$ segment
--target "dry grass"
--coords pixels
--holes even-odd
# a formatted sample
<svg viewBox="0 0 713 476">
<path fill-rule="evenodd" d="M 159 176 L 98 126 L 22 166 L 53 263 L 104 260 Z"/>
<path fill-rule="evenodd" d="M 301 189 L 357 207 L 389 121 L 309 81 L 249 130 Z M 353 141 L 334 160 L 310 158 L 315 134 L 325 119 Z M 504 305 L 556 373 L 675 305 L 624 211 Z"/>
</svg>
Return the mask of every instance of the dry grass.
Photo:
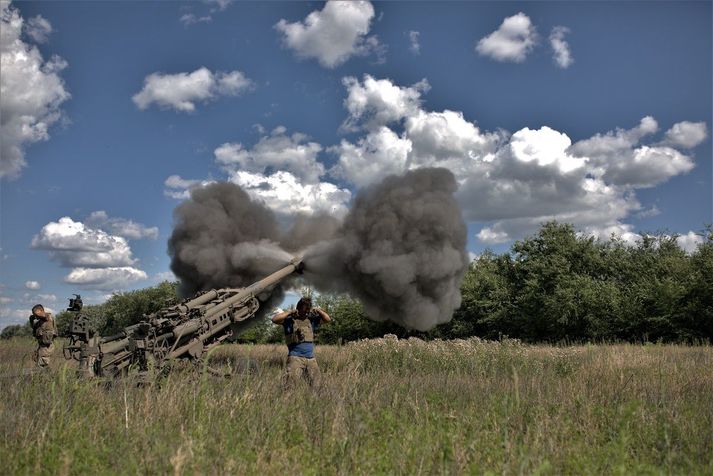
<svg viewBox="0 0 713 476">
<path fill-rule="evenodd" d="M 122 473 L 224 474 L 433 474 L 491 473 L 516 474 L 713 474 L 713 350 L 709 347 L 607 345 L 559 348 L 479 341 L 424 342 L 412 339 L 408 341 L 375 340 L 338 347 L 318 347 L 318 355 L 325 385 L 317 392 L 303 386 L 286 393 L 279 383 L 286 351 L 282 346 L 222 346 L 213 354 L 210 365 L 239 368 L 246 357 L 258 363 L 258 373 L 239 372 L 232 379 L 219 379 L 202 372 L 177 371 L 154 387 L 136 387 L 129 378 L 107 386 L 75 379 L 72 369 L 57 357 L 51 373 L 0 379 L 0 459 L 7 474 L 48 473 L 73 474 Z M 8 375 L 30 366 L 31 341 L 0 342 L 0 374 Z"/>
</svg>

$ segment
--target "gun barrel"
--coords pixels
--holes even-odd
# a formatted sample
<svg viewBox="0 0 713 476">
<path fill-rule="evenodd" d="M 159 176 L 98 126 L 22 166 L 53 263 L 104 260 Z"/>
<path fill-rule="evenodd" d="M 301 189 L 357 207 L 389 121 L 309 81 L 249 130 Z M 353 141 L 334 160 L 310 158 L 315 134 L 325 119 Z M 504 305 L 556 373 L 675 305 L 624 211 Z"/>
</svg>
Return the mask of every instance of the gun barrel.
<svg viewBox="0 0 713 476">
<path fill-rule="evenodd" d="M 300 270 L 302 266 L 301 258 L 294 258 L 290 264 L 242 290 L 235 295 L 227 299 L 223 302 L 207 311 L 204 318 L 208 318 L 223 311 L 233 305 L 243 301 L 258 294 L 267 288 L 277 283 L 294 272 Z"/>
</svg>

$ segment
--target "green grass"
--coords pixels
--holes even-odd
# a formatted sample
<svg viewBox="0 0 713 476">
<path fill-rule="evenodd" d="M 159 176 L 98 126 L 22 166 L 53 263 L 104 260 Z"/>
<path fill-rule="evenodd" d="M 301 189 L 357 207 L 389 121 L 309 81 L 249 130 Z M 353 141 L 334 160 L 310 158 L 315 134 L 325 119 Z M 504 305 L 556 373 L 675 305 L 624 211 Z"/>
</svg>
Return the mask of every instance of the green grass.
<svg viewBox="0 0 713 476">
<path fill-rule="evenodd" d="M 510 341 L 499 343 L 478 340 L 422 342 L 414 339 L 407 341 L 374 340 L 340 347 L 319 346 L 318 357 L 323 374 L 323 387 L 315 392 L 305 386 L 285 392 L 280 381 L 286 350 L 281 346 L 222 346 L 213 354 L 211 366 L 228 367 L 248 356 L 259 363 L 259 372 L 220 379 L 201 372 L 175 371 L 157 387 L 138 387 L 128 378 L 107 386 L 77 379 L 56 351 L 52 372 L 0 380 L 0 459 L 5 474 L 104 474 L 108 473 L 191 474 L 435 474 L 713 474 L 713 349 L 709 347 L 611 345 L 567 347 L 526 346 Z M 31 366 L 32 343 L 28 339 L 0 342 L 0 375 L 9 375 Z"/>
</svg>

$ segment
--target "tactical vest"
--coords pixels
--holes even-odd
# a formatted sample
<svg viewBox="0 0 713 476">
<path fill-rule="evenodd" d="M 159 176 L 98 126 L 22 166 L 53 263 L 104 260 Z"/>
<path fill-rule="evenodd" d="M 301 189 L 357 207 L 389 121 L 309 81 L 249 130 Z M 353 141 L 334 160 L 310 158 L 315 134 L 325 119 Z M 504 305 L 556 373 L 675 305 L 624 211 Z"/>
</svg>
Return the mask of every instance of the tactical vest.
<svg viewBox="0 0 713 476">
<path fill-rule="evenodd" d="M 293 344 L 298 344 L 304 342 L 314 342 L 314 333 L 311 321 L 308 315 L 305 319 L 293 318 L 292 332 L 285 335 L 286 343 L 289 346 Z"/>
<path fill-rule="evenodd" d="M 50 319 L 41 319 L 35 323 L 34 331 L 34 335 L 40 345 L 48 346 L 51 345 L 54 338 L 56 334 L 56 330 L 55 326 L 54 319 L 48 318 Z"/>
</svg>

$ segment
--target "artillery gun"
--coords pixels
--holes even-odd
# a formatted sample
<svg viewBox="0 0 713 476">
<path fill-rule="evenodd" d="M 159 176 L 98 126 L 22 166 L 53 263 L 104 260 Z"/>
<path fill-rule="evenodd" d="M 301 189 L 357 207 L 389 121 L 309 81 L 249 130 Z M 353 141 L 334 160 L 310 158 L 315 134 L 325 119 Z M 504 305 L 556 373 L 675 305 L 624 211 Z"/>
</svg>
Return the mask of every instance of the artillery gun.
<svg viewBox="0 0 713 476">
<path fill-rule="evenodd" d="M 145 316 L 139 323 L 126 327 L 118 334 L 110 336 L 100 336 L 92 327 L 88 318 L 81 313 L 82 304 L 80 295 L 71 300 L 68 310 L 77 312 L 69 328 L 69 340 L 63 351 L 65 358 L 78 360 L 79 372 L 86 376 L 113 377 L 128 373 L 132 369 L 138 370 L 140 375 L 148 376 L 166 369 L 171 362 L 177 359 L 187 359 L 197 363 L 211 349 L 230 337 L 238 335 L 246 330 L 254 323 L 261 303 L 260 298 L 289 275 L 302 272 L 304 268 L 301 258 L 294 258 L 290 264 L 246 288 L 228 288 L 206 291 L 191 299 Z"/>
</svg>

